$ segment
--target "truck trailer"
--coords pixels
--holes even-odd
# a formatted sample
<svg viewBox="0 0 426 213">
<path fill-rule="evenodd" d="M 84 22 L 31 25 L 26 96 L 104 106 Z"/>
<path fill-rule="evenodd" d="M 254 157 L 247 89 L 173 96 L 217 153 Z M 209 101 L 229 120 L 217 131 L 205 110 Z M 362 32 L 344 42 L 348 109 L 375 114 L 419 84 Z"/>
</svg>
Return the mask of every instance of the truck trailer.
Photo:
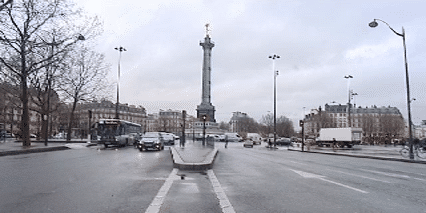
<svg viewBox="0 0 426 213">
<path fill-rule="evenodd" d="M 340 147 L 344 147 L 345 146 L 349 148 L 353 147 L 353 145 L 355 145 L 360 144 L 362 137 L 362 128 L 355 128 L 351 127 L 353 128 L 324 128 L 320 129 L 319 136 L 316 141 L 317 146 L 332 146 L 334 142 L 335 143 Z"/>
</svg>

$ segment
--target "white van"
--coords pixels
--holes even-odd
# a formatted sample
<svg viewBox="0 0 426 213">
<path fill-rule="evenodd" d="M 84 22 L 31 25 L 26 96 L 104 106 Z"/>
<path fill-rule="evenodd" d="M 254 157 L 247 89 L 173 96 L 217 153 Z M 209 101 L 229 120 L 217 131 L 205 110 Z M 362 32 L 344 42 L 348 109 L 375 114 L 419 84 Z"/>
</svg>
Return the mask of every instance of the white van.
<svg viewBox="0 0 426 213">
<path fill-rule="evenodd" d="M 253 144 L 261 144 L 261 140 L 262 140 L 261 136 L 257 133 L 247 133 L 247 138 L 248 140 L 252 140 L 253 142 Z"/>
<path fill-rule="evenodd" d="M 242 137 L 237 134 L 239 133 L 225 133 L 225 137 L 227 138 L 228 142 L 238 142 L 243 141 Z"/>
</svg>

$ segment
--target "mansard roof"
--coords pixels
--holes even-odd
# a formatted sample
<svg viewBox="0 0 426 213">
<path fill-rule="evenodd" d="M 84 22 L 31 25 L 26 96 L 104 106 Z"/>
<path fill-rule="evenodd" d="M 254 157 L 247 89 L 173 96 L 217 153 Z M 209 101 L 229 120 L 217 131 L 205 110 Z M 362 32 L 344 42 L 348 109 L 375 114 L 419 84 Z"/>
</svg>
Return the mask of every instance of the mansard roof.
<svg viewBox="0 0 426 213">
<path fill-rule="evenodd" d="M 358 108 L 354 108 L 352 104 L 351 106 L 351 113 L 370 114 L 392 114 L 401 115 L 401 113 L 398 108 L 389 106 L 387 107 L 381 106 L 383 107 L 378 107 L 374 105 L 369 108 L 369 107 L 362 108 L 360 105 Z M 336 105 L 330 105 L 326 104 L 325 107 L 325 111 L 331 113 L 343 113 L 347 112 L 347 109 L 348 105 L 340 105 L 342 104 Z"/>
</svg>

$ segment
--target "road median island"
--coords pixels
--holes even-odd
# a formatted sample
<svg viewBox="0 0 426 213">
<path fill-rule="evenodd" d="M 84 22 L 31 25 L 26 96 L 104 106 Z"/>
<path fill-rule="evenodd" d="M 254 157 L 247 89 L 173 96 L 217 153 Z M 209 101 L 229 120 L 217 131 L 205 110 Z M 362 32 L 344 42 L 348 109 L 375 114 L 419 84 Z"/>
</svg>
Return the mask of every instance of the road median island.
<svg viewBox="0 0 426 213">
<path fill-rule="evenodd" d="M 216 148 L 210 149 L 209 151 L 205 151 L 205 157 L 201 160 L 200 156 L 196 157 L 193 157 L 194 152 L 191 150 L 187 148 L 186 149 L 179 150 L 174 147 L 170 147 L 170 152 L 172 157 L 174 168 L 177 168 L 181 170 L 207 170 L 212 168 L 216 155 L 217 157 L 218 149 Z M 190 158 L 192 159 L 187 159 Z"/>
<path fill-rule="evenodd" d="M 21 150 L 14 150 L 4 151 L 0 152 L 0 156 L 16 155 L 23 154 L 38 153 L 42 152 L 57 151 L 66 150 L 71 148 L 64 146 L 55 146 L 55 147 L 37 148 L 24 148 Z"/>
</svg>

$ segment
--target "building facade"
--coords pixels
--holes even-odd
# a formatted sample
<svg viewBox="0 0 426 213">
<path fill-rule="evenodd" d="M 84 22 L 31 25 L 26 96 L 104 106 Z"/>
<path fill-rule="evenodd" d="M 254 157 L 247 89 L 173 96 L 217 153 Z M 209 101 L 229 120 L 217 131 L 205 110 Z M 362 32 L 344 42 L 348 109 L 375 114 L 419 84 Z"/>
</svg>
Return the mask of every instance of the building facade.
<svg viewBox="0 0 426 213">
<path fill-rule="evenodd" d="M 236 111 L 238 112 L 233 112 L 233 114 L 229 122 L 230 126 L 229 132 L 241 132 L 243 129 L 244 124 L 247 119 L 251 119 L 247 114 L 247 113 L 240 112 Z"/>
<path fill-rule="evenodd" d="M 392 137 L 405 137 L 405 123 L 401 113 L 396 107 L 380 107 L 374 106 L 362 108 L 363 107 L 355 107 L 351 106 L 348 110 L 348 105 L 330 105 L 326 104 L 324 110 L 320 107 L 317 109 L 313 109 L 307 116 L 306 114 L 304 119 L 305 129 L 305 135 L 309 135 L 317 138 L 320 128 L 338 128 L 353 127 L 362 128 L 365 137 L 378 137 L 376 136 L 385 137 L 383 136 Z"/>
<path fill-rule="evenodd" d="M 0 122 L 4 128 L 2 131 L 9 132 L 19 136 L 21 131 L 22 108 L 22 104 L 20 98 L 20 90 L 17 86 L 13 86 L 3 82 L 0 86 Z M 29 91 L 29 126 L 30 134 L 40 136 L 43 119 L 43 111 L 42 107 L 47 105 L 43 101 L 46 96 L 37 96 L 39 93 L 33 88 L 29 88 L 28 93 Z M 58 110 L 60 107 L 59 97 L 55 91 L 50 91 L 49 124 L 49 130 L 50 135 L 57 130 L 57 124 L 60 119 Z"/>
<path fill-rule="evenodd" d="M 413 125 L 414 129 L 413 127 L 414 137 L 417 138 L 421 139 L 426 138 L 426 120 L 422 120 L 422 122 L 418 125 Z"/>
<path fill-rule="evenodd" d="M 78 104 L 78 105 L 74 114 L 74 119 L 76 122 L 73 126 L 73 137 L 83 137 L 88 134 L 89 130 L 89 126 L 94 124 L 101 119 L 108 119 L 115 118 L 116 112 L 116 104 L 110 101 L 106 100 L 101 100 Z M 146 111 L 144 107 L 140 106 L 131 105 L 125 104 L 119 104 L 118 110 L 119 114 L 119 119 L 128 121 L 139 124 L 144 126 L 146 117 Z M 62 111 L 67 114 L 62 115 L 65 119 L 61 124 L 61 131 L 65 131 L 65 129 L 68 125 L 68 119 L 70 111 L 70 106 L 67 106 L 68 110 Z"/>
</svg>

